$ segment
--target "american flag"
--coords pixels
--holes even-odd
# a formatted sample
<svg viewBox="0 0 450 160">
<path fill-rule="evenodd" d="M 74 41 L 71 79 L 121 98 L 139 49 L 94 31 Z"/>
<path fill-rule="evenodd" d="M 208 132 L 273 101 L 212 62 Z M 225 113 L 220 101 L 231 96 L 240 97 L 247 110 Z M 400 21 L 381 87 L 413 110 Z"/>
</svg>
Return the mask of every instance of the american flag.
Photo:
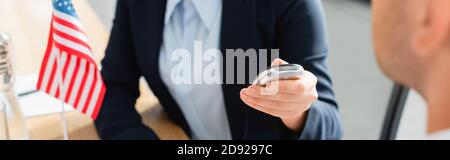
<svg viewBox="0 0 450 160">
<path fill-rule="evenodd" d="M 48 43 L 41 68 L 38 82 L 37 89 L 46 93 L 54 97 L 58 98 L 71 105 L 77 110 L 89 116 L 93 119 L 96 119 L 104 97 L 105 89 L 101 75 L 95 62 L 92 57 L 92 51 L 88 43 L 88 38 L 84 32 L 80 21 L 76 13 L 71 0 L 53 0 L 53 12 Z"/>
</svg>

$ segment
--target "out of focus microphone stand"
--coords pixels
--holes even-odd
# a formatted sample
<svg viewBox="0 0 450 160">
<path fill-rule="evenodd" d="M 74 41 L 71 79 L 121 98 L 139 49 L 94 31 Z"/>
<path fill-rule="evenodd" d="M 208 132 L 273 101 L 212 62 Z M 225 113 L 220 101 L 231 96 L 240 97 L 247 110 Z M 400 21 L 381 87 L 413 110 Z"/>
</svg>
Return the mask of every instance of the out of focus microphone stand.
<svg viewBox="0 0 450 160">
<path fill-rule="evenodd" d="M 15 79 L 13 67 L 12 43 L 11 38 L 8 34 L 0 32 L 0 92 L 3 93 L 5 98 L 11 109 L 13 113 L 13 116 L 10 123 L 8 124 L 9 128 L 16 128 L 13 130 L 9 130 L 11 131 L 10 135 L 15 135 L 11 138 L 22 140 L 26 140 L 29 139 L 28 131 L 25 117 L 24 116 L 16 94 L 14 89 L 14 85 Z"/>
</svg>

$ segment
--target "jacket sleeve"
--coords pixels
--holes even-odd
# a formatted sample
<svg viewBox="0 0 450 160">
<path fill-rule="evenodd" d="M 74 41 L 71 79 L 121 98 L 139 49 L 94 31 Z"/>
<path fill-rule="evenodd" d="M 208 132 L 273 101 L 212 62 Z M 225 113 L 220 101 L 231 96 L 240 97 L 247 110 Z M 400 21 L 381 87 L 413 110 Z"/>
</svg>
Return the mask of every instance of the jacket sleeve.
<svg viewBox="0 0 450 160">
<path fill-rule="evenodd" d="M 300 133 L 288 134 L 292 136 L 296 139 L 340 139 L 342 136 L 342 130 L 338 108 L 332 88 L 332 83 L 328 71 L 327 62 L 328 52 L 326 38 L 324 17 L 322 5 L 320 0 L 291 0 L 279 3 L 279 9 L 279 16 L 277 23 L 277 42 L 280 49 L 280 58 L 287 60 L 290 63 L 294 63 L 302 65 L 305 69 L 313 73 L 318 79 L 317 89 L 319 97 L 317 102 L 313 103 L 308 112 L 304 128 Z"/>
<path fill-rule="evenodd" d="M 127 0 L 118 0 L 116 9 L 116 13 L 109 42 L 104 59 L 103 58 L 101 72 L 106 88 L 106 92 L 101 110 L 95 122 L 95 125 L 101 139 L 158 139 L 157 135 L 149 128 L 143 124 L 140 116 L 135 108 L 136 99 L 139 97 L 139 79 L 141 75 L 137 62 L 136 56 L 133 47 L 130 23 L 129 9 Z"/>
</svg>

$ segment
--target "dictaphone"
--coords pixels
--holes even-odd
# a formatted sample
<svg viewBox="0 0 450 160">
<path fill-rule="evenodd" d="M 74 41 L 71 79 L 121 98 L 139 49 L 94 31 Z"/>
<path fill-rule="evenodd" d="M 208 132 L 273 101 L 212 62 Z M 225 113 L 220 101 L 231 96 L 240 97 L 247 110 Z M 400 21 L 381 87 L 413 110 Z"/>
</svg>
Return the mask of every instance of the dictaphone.
<svg viewBox="0 0 450 160">
<path fill-rule="evenodd" d="M 304 69 L 301 65 L 295 64 L 281 64 L 283 65 L 274 66 L 260 73 L 256 79 L 254 80 L 253 85 L 261 86 L 265 86 L 270 82 L 276 80 L 283 80 L 292 79 L 296 77 L 301 76 L 304 74 Z"/>
</svg>

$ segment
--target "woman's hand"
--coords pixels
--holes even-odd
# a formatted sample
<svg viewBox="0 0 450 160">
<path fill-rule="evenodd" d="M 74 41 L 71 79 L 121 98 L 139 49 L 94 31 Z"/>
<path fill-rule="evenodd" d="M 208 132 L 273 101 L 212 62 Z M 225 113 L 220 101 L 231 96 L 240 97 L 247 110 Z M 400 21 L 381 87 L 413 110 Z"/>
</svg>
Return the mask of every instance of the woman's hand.
<svg viewBox="0 0 450 160">
<path fill-rule="evenodd" d="M 298 131 L 303 127 L 306 120 L 306 115 L 312 103 L 316 101 L 318 97 L 316 89 L 317 79 L 311 72 L 305 71 L 303 75 L 287 80 L 279 80 L 270 82 L 266 87 L 262 87 L 253 85 L 241 90 L 240 96 L 244 103 L 253 108 L 276 117 L 280 117 L 284 124 L 293 131 Z M 276 66 L 282 64 L 289 64 L 281 59 L 277 59 L 272 62 L 272 66 Z"/>
</svg>

